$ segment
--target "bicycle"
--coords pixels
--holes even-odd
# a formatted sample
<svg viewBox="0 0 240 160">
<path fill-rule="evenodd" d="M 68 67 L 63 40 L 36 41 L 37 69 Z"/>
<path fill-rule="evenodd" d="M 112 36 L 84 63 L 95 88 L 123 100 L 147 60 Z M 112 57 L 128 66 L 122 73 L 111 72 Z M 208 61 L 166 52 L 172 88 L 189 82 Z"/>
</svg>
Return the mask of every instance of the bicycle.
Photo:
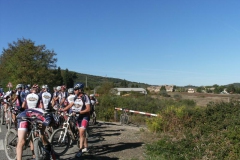
<svg viewBox="0 0 240 160">
<path fill-rule="evenodd" d="M 0 123 L 2 126 L 5 122 L 5 117 L 4 106 L 1 102 L 0 106 L 1 104 L 0 109 Z"/>
<path fill-rule="evenodd" d="M 129 124 L 130 118 L 127 113 L 128 110 L 123 108 L 122 110 L 122 114 L 120 116 L 120 121 L 121 125 L 125 124 Z"/>
<path fill-rule="evenodd" d="M 92 125 L 95 125 L 96 123 L 96 114 L 95 110 L 94 110 L 91 115 L 89 123 Z"/>
<path fill-rule="evenodd" d="M 6 117 L 6 127 L 8 130 L 11 129 L 13 123 L 14 125 L 14 127 L 17 128 L 17 120 L 14 120 L 12 117 L 14 114 L 16 118 L 17 116 L 21 111 L 17 109 L 16 108 L 14 102 L 13 104 L 8 102 L 7 103 L 8 107 Z"/>
<path fill-rule="evenodd" d="M 52 144 L 52 149 L 55 154 L 59 156 L 61 156 L 66 153 L 68 149 L 70 146 L 71 141 L 79 141 L 78 129 L 76 128 L 75 123 L 75 118 L 73 115 L 73 113 L 69 114 L 66 114 L 67 118 L 63 124 L 63 127 L 58 129 L 53 132 L 50 139 L 50 143 Z"/>
<path fill-rule="evenodd" d="M 26 150 L 28 147 L 30 143 L 31 140 L 33 143 L 36 160 L 42 160 L 44 156 L 45 152 L 50 152 L 46 150 L 45 150 L 43 146 L 43 143 L 41 138 L 40 125 L 42 125 L 42 121 L 39 121 L 36 116 L 31 116 L 33 117 L 21 117 L 16 119 L 20 119 L 28 121 L 30 125 L 29 128 L 30 132 L 29 132 L 22 150 Z M 8 159 L 11 160 L 15 160 L 16 158 L 16 150 L 18 137 L 17 132 L 15 129 L 9 129 L 5 137 L 5 142 L 4 147 L 5 153 Z"/>
</svg>

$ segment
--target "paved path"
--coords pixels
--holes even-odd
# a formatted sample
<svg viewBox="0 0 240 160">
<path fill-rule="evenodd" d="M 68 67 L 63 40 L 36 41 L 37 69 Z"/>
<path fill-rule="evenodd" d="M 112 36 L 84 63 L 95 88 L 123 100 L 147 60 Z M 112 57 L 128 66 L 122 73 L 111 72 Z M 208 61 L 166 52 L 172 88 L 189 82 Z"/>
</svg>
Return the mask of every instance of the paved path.
<svg viewBox="0 0 240 160">
<path fill-rule="evenodd" d="M 90 135 L 88 140 L 90 151 L 89 153 L 84 153 L 84 155 L 80 158 L 83 159 L 87 160 L 94 159 L 99 160 L 112 159 L 112 158 L 107 157 L 100 155 L 102 156 L 98 156 L 95 151 L 97 149 L 95 148 L 100 148 L 102 147 L 98 145 L 102 145 L 99 142 L 103 140 L 100 136 L 96 137 Z M 0 160 L 8 160 L 5 154 L 4 147 L 4 139 L 7 132 L 6 126 L 4 125 L 0 125 Z M 74 144 L 75 145 L 71 146 L 66 154 L 60 157 L 57 157 L 57 160 L 79 160 L 79 158 L 75 158 L 75 155 L 78 150 L 77 146 Z M 27 160 L 27 159 L 31 158 L 31 152 L 29 147 L 28 149 L 23 152 L 23 160 Z M 90 131 L 91 129 L 91 127 L 90 126 Z M 100 122 L 99 125 L 101 125 Z M 92 127 L 96 127 L 94 126 L 92 126 Z"/>
</svg>

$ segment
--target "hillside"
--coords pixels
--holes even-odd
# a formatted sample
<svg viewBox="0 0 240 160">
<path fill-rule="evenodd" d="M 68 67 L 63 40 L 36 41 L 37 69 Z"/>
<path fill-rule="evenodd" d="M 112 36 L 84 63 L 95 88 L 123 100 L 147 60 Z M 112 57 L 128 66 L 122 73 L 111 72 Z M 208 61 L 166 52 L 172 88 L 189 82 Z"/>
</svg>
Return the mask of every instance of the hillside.
<svg viewBox="0 0 240 160">
<path fill-rule="evenodd" d="M 113 82 L 116 88 L 117 87 L 133 87 L 146 88 L 151 85 L 144 83 L 134 82 L 123 79 L 109 77 L 105 77 L 92 75 L 86 74 L 71 71 L 69 72 L 76 73 L 77 78 L 73 81 L 77 82 L 81 82 L 84 83 L 87 87 L 92 88 L 92 89 L 98 86 L 99 86 L 105 82 Z"/>
</svg>

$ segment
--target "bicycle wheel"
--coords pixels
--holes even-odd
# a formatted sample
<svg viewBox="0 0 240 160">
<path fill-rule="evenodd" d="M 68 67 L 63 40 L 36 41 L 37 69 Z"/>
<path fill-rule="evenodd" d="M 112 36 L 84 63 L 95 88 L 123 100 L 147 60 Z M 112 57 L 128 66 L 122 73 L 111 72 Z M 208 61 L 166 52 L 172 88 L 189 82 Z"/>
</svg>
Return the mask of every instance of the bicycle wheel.
<svg viewBox="0 0 240 160">
<path fill-rule="evenodd" d="M 4 107 L 5 106 L 1 105 L 0 116 L 1 125 L 5 124 L 4 123 Z"/>
<path fill-rule="evenodd" d="M 49 140 L 47 141 L 50 141 L 51 136 L 53 132 L 53 128 L 48 126 L 48 128 L 47 126 L 44 132 L 45 137 Z"/>
<path fill-rule="evenodd" d="M 43 145 L 40 137 L 36 137 L 35 139 L 34 137 L 33 143 L 34 147 L 35 159 L 38 160 L 42 160 L 44 156 Z"/>
<path fill-rule="evenodd" d="M 11 129 L 7 131 L 5 138 L 4 148 L 5 152 L 6 155 L 9 160 L 14 160 L 16 159 L 16 155 L 17 139 L 18 139 L 16 130 L 15 129 Z"/>
<path fill-rule="evenodd" d="M 70 136 L 68 132 L 65 133 L 65 130 L 64 128 L 62 128 L 55 130 L 52 134 L 50 140 L 50 142 L 52 146 L 52 150 L 56 155 L 60 156 L 66 153 L 70 145 L 70 140 L 71 142 Z M 65 137 L 64 135 L 65 134 Z"/>
<path fill-rule="evenodd" d="M 129 122 L 129 116 L 128 115 L 124 115 L 124 124 L 128 124 Z"/>
<path fill-rule="evenodd" d="M 12 116 L 10 111 L 7 111 L 6 124 L 6 128 L 8 129 L 12 128 L 9 126 L 11 126 Z"/>
<path fill-rule="evenodd" d="M 9 115 L 8 120 L 8 124 L 6 125 L 8 130 L 11 129 L 12 123 L 12 115 L 10 111 L 9 110 L 9 114 L 8 117 Z"/>
<path fill-rule="evenodd" d="M 96 124 L 96 114 L 97 113 L 93 112 L 91 117 L 90 120 L 89 124 L 94 125 Z"/>
<path fill-rule="evenodd" d="M 124 123 L 124 115 L 122 113 L 120 116 L 120 124 L 123 125 Z"/>
</svg>

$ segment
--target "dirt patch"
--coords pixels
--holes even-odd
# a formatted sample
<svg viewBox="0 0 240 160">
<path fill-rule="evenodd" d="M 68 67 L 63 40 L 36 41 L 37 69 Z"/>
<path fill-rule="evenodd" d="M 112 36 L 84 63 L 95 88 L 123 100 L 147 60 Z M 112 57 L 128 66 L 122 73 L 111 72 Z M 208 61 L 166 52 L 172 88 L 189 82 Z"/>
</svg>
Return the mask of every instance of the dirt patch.
<svg viewBox="0 0 240 160">
<path fill-rule="evenodd" d="M 151 142 L 154 138 L 154 135 L 148 131 L 146 127 L 142 126 L 143 127 L 139 127 L 134 125 L 120 125 L 119 123 L 113 122 L 109 122 L 105 123 L 103 122 L 99 122 L 99 124 L 91 127 L 91 131 L 90 133 L 91 137 L 96 137 L 100 140 L 98 141 L 100 142 L 92 144 L 91 148 L 92 147 L 95 153 L 96 157 L 96 159 L 107 159 L 132 160 L 134 159 L 139 160 L 144 160 L 145 158 L 145 150 L 144 148 L 146 144 Z"/>
</svg>

